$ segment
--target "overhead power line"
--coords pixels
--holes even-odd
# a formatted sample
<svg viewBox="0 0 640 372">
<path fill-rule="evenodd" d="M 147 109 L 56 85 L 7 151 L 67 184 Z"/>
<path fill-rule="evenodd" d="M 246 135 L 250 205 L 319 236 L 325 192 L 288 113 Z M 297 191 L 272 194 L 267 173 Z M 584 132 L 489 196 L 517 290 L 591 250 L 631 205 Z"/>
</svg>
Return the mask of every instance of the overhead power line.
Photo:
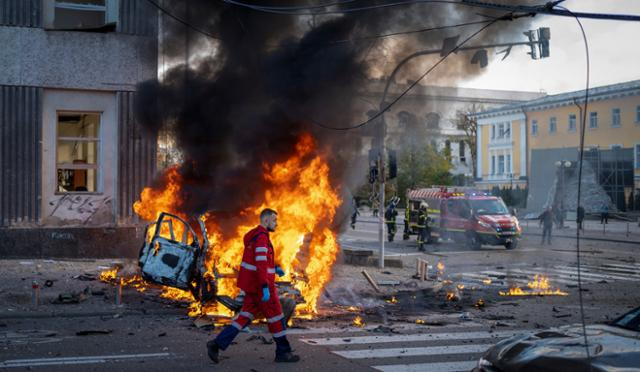
<svg viewBox="0 0 640 372">
<path fill-rule="evenodd" d="M 407 94 L 421 81 L 444 61 L 447 57 L 456 52 L 466 43 L 503 18 L 496 18 L 476 31 L 449 51 L 432 66 L 428 69 L 417 79 L 413 82 L 402 92 L 383 108 L 378 111 L 377 113 L 367 120 L 355 125 L 347 127 L 335 127 L 327 125 L 312 119 L 308 119 L 311 123 L 326 129 L 341 131 L 353 130 L 364 126 L 376 120 L 399 101 Z"/>
<path fill-rule="evenodd" d="M 548 1 L 546 4 L 533 6 L 521 5 L 507 5 L 490 3 L 474 0 L 413 0 L 399 1 L 385 4 L 381 4 L 320 11 L 313 10 L 339 5 L 335 3 L 315 6 L 299 7 L 276 7 L 250 4 L 235 0 L 222 0 L 226 3 L 268 13 L 287 15 L 321 15 L 338 14 L 373 10 L 417 4 L 450 4 L 499 10 L 507 12 L 522 13 L 542 14 L 558 16 L 573 17 L 605 20 L 628 21 L 640 21 L 640 15 L 601 13 L 573 12 L 566 9 L 556 8 L 554 7 L 565 0 Z"/>
<path fill-rule="evenodd" d="M 151 4 L 160 11 L 168 16 L 189 28 L 204 35 L 217 40 L 221 40 L 221 38 L 213 34 L 193 25 L 192 24 L 170 12 L 166 9 L 153 0 L 146 0 Z"/>
</svg>

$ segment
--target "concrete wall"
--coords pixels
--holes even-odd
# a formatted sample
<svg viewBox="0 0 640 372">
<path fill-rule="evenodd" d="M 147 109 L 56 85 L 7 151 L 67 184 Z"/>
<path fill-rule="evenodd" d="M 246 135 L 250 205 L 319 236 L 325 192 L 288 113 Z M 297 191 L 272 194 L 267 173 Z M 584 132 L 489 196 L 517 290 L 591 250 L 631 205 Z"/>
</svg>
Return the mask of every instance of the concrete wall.
<svg viewBox="0 0 640 372">
<path fill-rule="evenodd" d="M 116 33 L 107 34 L 82 32 L 48 31 L 38 28 L 8 27 L 0 27 L 0 44 L 3 48 L 0 52 L 0 85 L 38 86 L 56 88 L 110 90 L 133 90 L 138 82 L 157 77 L 157 39 Z"/>
</svg>

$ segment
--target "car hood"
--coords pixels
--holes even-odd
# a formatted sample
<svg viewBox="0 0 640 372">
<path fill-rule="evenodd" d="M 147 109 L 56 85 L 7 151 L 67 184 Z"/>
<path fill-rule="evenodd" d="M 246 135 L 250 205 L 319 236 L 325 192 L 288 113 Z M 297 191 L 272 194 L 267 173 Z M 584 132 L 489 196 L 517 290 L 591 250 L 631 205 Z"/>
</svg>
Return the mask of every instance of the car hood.
<svg viewBox="0 0 640 372">
<path fill-rule="evenodd" d="M 525 333 L 503 340 L 488 350 L 483 358 L 490 362 L 497 368 L 504 371 L 559 371 L 563 372 L 588 370 L 589 363 L 586 357 L 582 327 L 578 325 L 550 329 L 545 331 Z M 593 371 L 637 371 L 640 364 L 640 333 L 606 325 L 591 325 L 586 328 Z"/>
<path fill-rule="evenodd" d="M 514 224 L 514 218 L 510 215 L 478 215 L 477 218 L 482 221 L 490 224 L 493 226 L 508 227 L 512 227 Z"/>
</svg>

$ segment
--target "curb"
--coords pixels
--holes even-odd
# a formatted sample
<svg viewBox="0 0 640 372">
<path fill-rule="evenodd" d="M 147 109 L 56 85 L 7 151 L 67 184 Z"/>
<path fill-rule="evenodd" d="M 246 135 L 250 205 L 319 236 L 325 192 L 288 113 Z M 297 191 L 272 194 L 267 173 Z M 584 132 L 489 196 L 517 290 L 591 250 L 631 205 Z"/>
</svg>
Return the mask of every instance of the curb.
<svg viewBox="0 0 640 372">
<path fill-rule="evenodd" d="M 168 309 L 164 310 L 124 310 L 102 311 L 72 312 L 58 312 L 54 311 L 50 312 L 36 312 L 8 313 L 6 312 L 0 313 L 0 320 L 13 319 L 32 319 L 55 318 L 95 317 L 104 316 L 114 316 L 118 315 L 123 316 L 145 316 L 164 315 L 187 316 L 186 309 Z"/>
</svg>

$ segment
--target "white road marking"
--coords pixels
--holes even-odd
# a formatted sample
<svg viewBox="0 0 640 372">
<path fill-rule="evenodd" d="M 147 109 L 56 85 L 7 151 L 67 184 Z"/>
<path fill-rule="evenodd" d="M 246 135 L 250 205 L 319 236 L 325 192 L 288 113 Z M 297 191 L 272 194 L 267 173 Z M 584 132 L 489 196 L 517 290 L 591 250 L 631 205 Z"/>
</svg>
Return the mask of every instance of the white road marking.
<svg viewBox="0 0 640 372">
<path fill-rule="evenodd" d="M 118 361 L 127 359 L 152 358 L 158 358 L 167 357 L 171 355 L 170 353 L 149 353 L 147 354 L 131 354 L 113 355 L 91 356 L 66 357 L 50 358 L 28 359 L 22 359 L 6 360 L 0 363 L 0 368 L 7 368 L 24 367 L 36 366 L 59 365 L 84 364 L 104 363 L 111 361 Z"/>
<path fill-rule="evenodd" d="M 516 331 L 486 332 L 465 332 L 443 333 L 429 333 L 394 335 L 362 336 L 350 337 L 317 338 L 303 339 L 299 340 L 308 344 L 325 346 L 332 345 L 344 345 L 367 344 L 402 342 L 431 341 L 455 340 L 485 339 L 510 337 L 523 332 L 523 330 L 514 330 Z"/>
<path fill-rule="evenodd" d="M 426 371 L 431 372 L 448 372 L 469 371 L 478 365 L 476 361 L 467 361 L 465 362 L 440 362 L 430 363 L 408 364 L 393 365 L 373 366 L 374 369 L 385 372 L 422 372 Z"/>
<path fill-rule="evenodd" d="M 493 344 L 469 344 L 467 345 L 437 346 L 429 347 L 401 348 L 368 349 L 362 350 L 351 350 L 331 351 L 333 353 L 348 359 L 381 358 L 406 357 L 411 356 L 420 356 L 443 355 L 457 354 L 480 353 L 486 351 Z"/>
</svg>

